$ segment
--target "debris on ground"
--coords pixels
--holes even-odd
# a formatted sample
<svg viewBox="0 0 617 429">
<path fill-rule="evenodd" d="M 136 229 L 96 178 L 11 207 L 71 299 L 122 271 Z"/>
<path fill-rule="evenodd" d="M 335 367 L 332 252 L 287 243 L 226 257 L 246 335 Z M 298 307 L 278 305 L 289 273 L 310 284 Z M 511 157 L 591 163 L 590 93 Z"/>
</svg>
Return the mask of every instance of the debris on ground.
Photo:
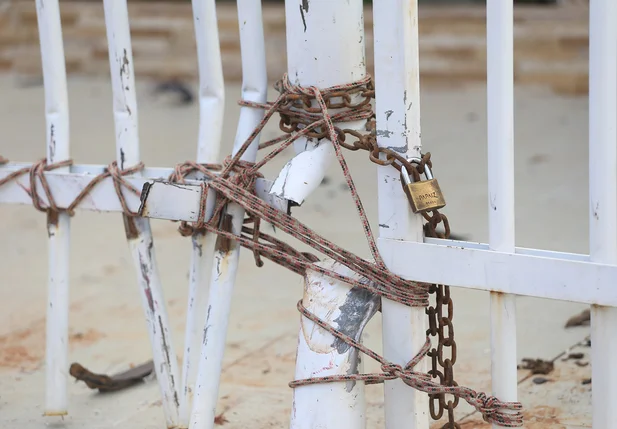
<svg viewBox="0 0 617 429">
<path fill-rule="evenodd" d="M 522 359 L 523 365 L 518 365 L 517 369 L 531 370 L 531 374 L 535 374 L 546 375 L 552 372 L 554 368 L 554 364 L 552 361 L 548 361 L 541 359 L 533 359 L 525 358 Z"/>
<path fill-rule="evenodd" d="M 215 417 L 214 422 L 215 425 L 224 425 L 224 424 L 229 422 L 224 415 L 224 414 L 225 411 Z"/>
<path fill-rule="evenodd" d="M 533 383 L 538 385 L 543 384 L 547 382 L 552 381 L 548 379 L 543 377 L 534 377 L 532 381 Z"/>
<path fill-rule="evenodd" d="M 565 328 L 567 328 L 579 326 L 585 326 L 589 325 L 590 321 L 590 309 L 586 309 L 577 315 L 574 316 L 569 319 L 568 320 L 565 325 Z"/>
<path fill-rule="evenodd" d="M 71 364 L 69 371 L 70 375 L 74 377 L 77 381 L 82 381 L 91 389 L 98 389 L 101 393 L 121 390 L 142 382 L 144 378 L 150 375 L 154 369 L 154 362 L 151 360 L 143 364 L 129 369 L 123 372 L 110 376 L 102 374 L 97 374 L 90 371 L 78 363 Z"/>
<path fill-rule="evenodd" d="M 589 379 L 584 379 L 581 384 L 584 385 L 586 385 L 591 384 L 592 380 L 591 378 L 587 378 Z"/>
<path fill-rule="evenodd" d="M 169 79 L 171 80 L 164 81 L 157 84 L 154 90 L 154 94 L 164 93 L 168 93 L 175 94 L 178 98 L 179 104 L 185 105 L 192 104 L 194 100 L 194 96 L 193 92 L 190 87 L 186 84 L 178 80 L 174 79 Z"/>
</svg>

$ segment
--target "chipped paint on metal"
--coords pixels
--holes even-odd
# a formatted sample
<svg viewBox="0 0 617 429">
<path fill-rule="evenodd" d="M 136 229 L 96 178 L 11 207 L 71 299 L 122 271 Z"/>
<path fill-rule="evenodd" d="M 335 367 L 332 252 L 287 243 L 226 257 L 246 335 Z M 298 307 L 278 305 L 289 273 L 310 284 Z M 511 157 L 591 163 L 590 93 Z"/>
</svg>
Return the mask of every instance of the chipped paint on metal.
<svg viewBox="0 0 617 429">
<path fill-rule="evenodd" d="M 380 307 L 381 300 L 379 296 L 359 287 L 353 287 L 347 294 L 346 300 L 339 308 L 340 314 L 334 321 L 337 330 L 359 342 L 360 342 L 362 333 L 367 324 L 378 311 Z M 357 349 L 353 348 L 349 355 L 349 366 L 347 374 L 357 374 L 360 362 L 360 353 Z M 345 353 L 351 348 L 348 344 L 338 338 L 335 338 L 332 345 L 339 354 Z M 354 380 L 347 382 L 347 392 L 351 392 L 356 383 Z"/>
</svg>

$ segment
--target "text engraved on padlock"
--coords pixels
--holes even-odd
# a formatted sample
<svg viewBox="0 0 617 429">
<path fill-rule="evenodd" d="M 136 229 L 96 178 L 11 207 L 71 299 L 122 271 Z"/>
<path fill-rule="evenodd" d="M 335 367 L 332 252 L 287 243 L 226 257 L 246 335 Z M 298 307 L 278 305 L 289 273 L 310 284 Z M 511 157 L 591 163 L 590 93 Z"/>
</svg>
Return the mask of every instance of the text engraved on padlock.
<svg viewBox="0 0 617 429">
<path fill-rule="evenodd" d="M 419 213 L 431 210 L 440 209 L 446 205 L 445 200 L 438 183 L 436 179 L 434 179 L 406 184 L 411 207 L 414 213 Z"/>
</svg>

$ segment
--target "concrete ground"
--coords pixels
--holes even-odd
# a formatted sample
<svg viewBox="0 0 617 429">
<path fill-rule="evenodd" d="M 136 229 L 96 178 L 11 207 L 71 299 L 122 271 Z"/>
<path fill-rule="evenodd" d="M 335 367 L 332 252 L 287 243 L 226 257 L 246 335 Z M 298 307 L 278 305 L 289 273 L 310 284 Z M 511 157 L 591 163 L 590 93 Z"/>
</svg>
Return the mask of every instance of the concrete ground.
<svg viewBox="0 0 617 429">
<path fill-rule="evenodd" d="M 164 421 L 155 380 L 115 394 L 101 395 L 89 390 L 83 383 L 69 383 L 69 415 L 63 418 L 42 418 L 44 391 L 44 346 L 47 252 L 44 216 L 29 206 L 4 206 L 0 208 L 0 273 L 0 428 L 38 429 L 46 427 L 84 429 L 107 428 L 163 429 Z M 527 88 L 516 90 L 516 245 L 582 253 L 587 252 L 587 98 L 559 98 L 540 89 Z M 257 269 L 250 254 L 244 252 L 234 298 L 222 380 L 219 409 L 226 417 L 225 429 L 284 427 L 288 426 L 292 390 L 286 385 L 293 377 L 299 318 L 295 305 L 302 293 L 301 278 L 271 263 Z M 81 212 L 72 220 L 70 358 L 99 373 L 113 373 L 150 359 L 150 346 L 120 215 Z M 422 132 L 424 149 L 433 153 L 434 171 L 449 204 L 445 209 L 455 233 L 476 241 L 487 241 L 486 94 L 484 86 L 465 89 L 424 90 L 422 94 Z M 588 347 L 578 347 L 585 357 L 579 362 L 557 360 L 547 382 L 540 384 L 521 369 L 519 394 L 525 408 L 526 428 L 591 428 L 591 386 L 581 382 L 590 375 Z M 152 83 L 138 82 L 140 131 L 143 161 L 150 166 L 169 166 L 195 157 L 198 106 L 175 106 L 171 100 L 152 96 Z M 69 86 L 73 159 L 78 163 L 108 164 L 114 157 L 114 136 L 110 87 L 107 81 L 71 79 Z M 0 77 L 0 153 L 14 161 L 34 160 L 44 156 L 44 103 L 42 86 L 20 87 L 14 77 Z M 577 304 L 519 297 L 518 304 L 517 358 L 552 359 L 590 334 L 588 326 L 564 330 L 565 321 L 585 307 Z M 490 393 L 489 305 L 488 293 L 454 288 L 456 337 L 459 357 L 454 372 L 459 384 Z M 353 204 L 334 162 L 328 181 L 294 214 L 326 237 L 363 256 L 369 255 Z M 152 220 L 157 255 L 173 329 L 175 348 L 180 354 L 187 293 L 190 243 L 176 232 L 177 224 Z M 348 153 L 349 164 L 370 218 L 376 229 L 376 172 L 365 153 Z M 222 157 L 230 153 L 238 110 L 239 86 L 228 86 Z M 383 428 L 382 386 L 367 387 L 369 428 Z M 490 427 L 461 402 L 457 415 L 466 429 Z M 380 319 L 376 317 L 366 330 L 365 343 L 380 352 Z M 291 153 L 265 168 L 266 177 L 273 178 Z M 274 137 L 277 128 L 272 123 L 263 137 Z M 366 371 L 378 370 L 376 364 L 366 361 Z"/>
</svg>

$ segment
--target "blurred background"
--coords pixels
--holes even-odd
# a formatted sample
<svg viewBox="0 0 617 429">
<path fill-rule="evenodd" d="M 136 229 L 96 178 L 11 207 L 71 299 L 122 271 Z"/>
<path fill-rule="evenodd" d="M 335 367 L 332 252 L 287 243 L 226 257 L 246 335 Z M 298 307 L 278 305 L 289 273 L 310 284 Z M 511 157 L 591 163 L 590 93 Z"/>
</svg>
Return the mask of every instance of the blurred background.
<svg viewBox="0 0 617 429">
<path fill-rule="evenodd" d="M 587 0 L 517 0 L 515 16 L 515 77 L 517 84 L 540 84 L 564 94 L 583 94 L 587 87 Z M 421 65 L 422 83 L 453 84 L 485 81 L 485 0 L 420 0 Z M 135 70 L 138 77 L 195 79 L 197 72 L 191 5 L 188 0 L 157 0 L 139 1 L 129 0 Z M 93 0 L 61 0 L 62 20 L 68 71 L 70 75 L 108 76 L 107 47 L 102 2 Z M 34 0 L 0 0 L 0 72 L 11 72 L 21 76 L 38 76 L 41 70 Z M 268 73 L 274 80 L 286 70 L 285 27 L 283 0 L 264 1 L 264 19 L 268 58 Z M 234 0 L 217 0 L 220 37 L 225 77 L 229 82 L 241 79 L 237 18 Z M 365 20 L 368 67 L 372 70 L 372 17 L 370 0 L 366 2 Z"/>
<path fill-rule="evenodd" d="M 581 253 L 588 252 L 588 0 L 515 1 L 514 24 L 516 242 L 518 246 Z M 432 152 L 433 170 L 448 203 L 444 209 L 454 233 L 470 241 L 488 241 L 486 77 L 486 2 L 467 0 L 419 0 L 422 150 Z M 257 269 L 250 253 L 243 251 L 233 300 L 218 412 L 226 417 L 225 429 L 288 427 L 292 391 L 286 385 L 293 377 L 300 316 L 295 306 L 303 291 L 302 278 L 269 262 Z M 70 359 L 98 373 L 114 373 L 151 358 L 151 352 L 133 266 L 120 215 L 80 211 L 71 221 Z M 0 205 L 0 428 L 43 429 L 52 421 L 42 417 L 44 373 L 47 243 L 45 216 L 28 206 Z M 198 136 L 197 63 L 191 3 L 187 0 L 129 1 L 142 161 L 149 167 L 169 167 L 195 157 Z M 115 139 L 106 34 L 102 1 L 60 0 L 68 80 L 72 158 L 76 163 L 107 164 L 113 159 Z M 14 161 L 32 161 L 45 155 L 45 106 L 34 0 L 0 0 L 0 154 Z M 519 370 L 519 393 L 524 405 L 528 429 L 591 428 L 590 367 L 585 347 L 578 363 L 556 361 L 554 370 L 536 384 L 526 369 Z M 111 395 L 98 395 L 69 379 L 70 414 L 53 427 L 159 429 L 164 420 L 155 381 Z M 588 325 L 566 329 L 565 322 L 586 307 L 580 304 L 519 297 L 517 341 L 519 362 L 524 358 L 552 360 L 590 333 Z M 490 392 L 489 293 L 453 287 L 458 354 L 454 375 L 459 384 Z M 317 232 L 362 257 L 370 255 L 346 184 L 337 163 L 333 163 L 322 185 L 293 214 Z M 151 220 L 157 255 L 177 353 L 181 357 L 191 248 L 190 240 L 179 235 L 175 222 Z M 238 118 L 241 72 L 236 2 L 216 1 L 224 72 L 226 104 L 220 160 L 231 152 Z M 286 71 L 285 12 L 281 0 L 263 2 L 268 75 L 273 83 Z M 346 152 L 346 158 L 375 233 L 378 229 L 376 168 L 363 152 Z M 368 427 L 383 428 L 382 386 L 367 387 Z M 375 317 L 365 331 L 364 343 L 381 353 L 381 317 Z M 457 415 L 467 429 L 490 428 L 461 401 Z M 365 4 L 367 67 L 373 71 L 372 11 L 370 1 Z M 262 170 L 272 180 L 294 153 L 288 149 Z M 271 121 L 262 134 L 263 140 L 279 136 L 278 121 Z M 373 361 L 365 359 L 367 372 L 380 369 Z M 269 99 L 277 94 L 270 88 Z"/>
</svg>

